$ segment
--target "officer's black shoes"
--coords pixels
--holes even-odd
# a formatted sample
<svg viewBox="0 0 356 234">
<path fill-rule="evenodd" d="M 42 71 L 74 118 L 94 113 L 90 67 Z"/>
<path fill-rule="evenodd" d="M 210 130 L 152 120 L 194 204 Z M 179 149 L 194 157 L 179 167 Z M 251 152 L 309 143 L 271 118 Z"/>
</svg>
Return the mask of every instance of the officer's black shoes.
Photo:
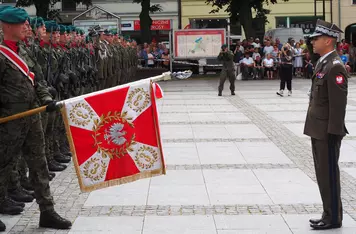
<svg viewBox="0 0 356 234">
<path fill-rule="evenodd" d="M 56 174 L 53 172 L 49 172 L 49 180 L 52 181 L 53 179 L 54 177 L 55 179 Z"/>
<path fill-rule="evenodd" d="M 231 92 L 231 95 L 235 95 L 235 92 Z"/>
<path fill-rule="evenodd" d="M 15 201 L 8 197 L 4 198 L 6 199 L 8 203 L 14 206 L 18 206 L 22 208 L 24 208 L 25 207 L 25 203 L 23 202 L 19 202 Z"/>
<path fill-rule="evenodd" d="M 33 191 L 34 189 L 31 182 L 30 182 L 29 178 L 23 178 L 25 179 L 21 179 L 20 183 L 22 187 L 29 191 Z"/>
<path fill-rule="evenodd" d="M 222 96 L 222 93 L 220 92 L 219 91 L 218 96 Z"/>
<path fill-rule="evenodd" d="M 4 232 L 6 230 L 6 226 L 0 219 L 0 232 Z"/>
<path fill-rule="evenodd" d="M 321 221 L 317 223 L 311 223 L 310 226 L 311 227 L 315 230 L 321 230 L 334 229 L 339 228 L 343 225 L 341 224 L 330 224 L 323 222 L 325 221 Z"/>
<path fill-rule="evenodd" d="M 22 190 L 22 189 L 18 188 L 15 190 L 8 191 L 8 196 L 13 200 L 19 202 L 31 202 L 35 199 L 34 198 L 33 196 L 26 193 Z"/>
<path fill-rule="evenodd" d="M 311 219 L 308 221 L 312 224 L 317 224 L 323 220 L 321 219 Z"/>
<path fill-rule="evenodd" d="M 13 215 L 17 215 L 23 212 L 23 207 L 19 206 L 16 206 L 11 199 L 5 199 L 0 205 L 0 213 L 2 214 Z"/>
<path fill-rule="evenodd" d="M 72 223 L 68 220 L 63 218 L 57 213 L 53 210 L 47 210 L 49 211 L 45 211 L 41 212 L 39 226 L 44 228 L 63 229 L 70 229 L 72 225 Z"/>
<path fill-rule="evenodd" d="M 48 163 L 48 167 L 49 171 L 55 171 L 53 172 L 61 171 L 65 170 L 67 167 L 68 166 L 59 163 L 54 160 L 53 160 L 49 162 Z"/>
<path fill-rule="evenodd" d="M 71 161 L 71 157 L 63 154 L 61 153 L 56 153 L 53 157 L 55 160 L 56 161 L 60 163 L 67 163 Z"/>
</svg>

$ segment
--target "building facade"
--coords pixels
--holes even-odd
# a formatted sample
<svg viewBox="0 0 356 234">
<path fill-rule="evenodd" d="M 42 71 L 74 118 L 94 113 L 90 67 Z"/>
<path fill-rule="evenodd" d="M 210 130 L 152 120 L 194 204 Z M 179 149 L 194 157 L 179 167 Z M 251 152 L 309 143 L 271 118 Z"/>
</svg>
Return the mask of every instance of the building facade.
<svg viewBox="0 0 356 234">
<path fill-rule="evenodd" d="M 266 25 L 266 30 L 277 28 L 302 28 L 305 35 L 309 35 L 314 32 L 315 24 L 317 19 L 324 19 L 330 22 L 331 18 L 331 13 L 332 7 L 329 0 L 325 0 L 325 18 L 323 12 L 323 1 L 317 1 L 315 13 L 315 0 L 290 0 L 287 2 L 278 1 L 278 4 L 273 4 L 265 5 L 265 8 L 270 10 L 270 14 L 267 16 L 268 21 L 269 21 Z"/>
<path fill-rule="evenodd" d="M 356 40 L 356 0 L 334 0 L 332 1 L 333 11 L 333 23 L 334 23 L 341 28 L 344 32 L 344 33 L 341 38 L 345 38 L 347 41 L 351 42 L 355 42 Z"/>
<path fill-rule="evenodd" d="M 141 4 L 134 4 L 132 0 L 112 0 L 108 1 L 104 0 L 93 0 L 92 2 L 94 6 L 98 6 L 101 8 L 106 10 L 119 17 L 121 22 L 121 30 L 123 35 L 129 35 L 131 38 L 140 39 L 140 26 L 139 15 L 141 11 Z M 154 23 L 151 28 L 153 32 L 153 39 L 160 41 L 169 40 L 169 32 L 171 28 L 178 28 L 178 5 L 177 0 L 151 0 L 151 4 L 160 4 L 162 11 L 150 15 Z M 71 24 L 74 17 L 75 17 L 89 9 L 85 5 L 77 4 L 72 0 L 62 0 L 55 5 L 52 9 L 58 9 L 64 24 Z M 32 5 L 31 7 L 25 8 L 30 15 L 36 15 L 36 8 Z M 5 1 L 17 1 L 15 0 L 2 0 Z"/>
</svg>

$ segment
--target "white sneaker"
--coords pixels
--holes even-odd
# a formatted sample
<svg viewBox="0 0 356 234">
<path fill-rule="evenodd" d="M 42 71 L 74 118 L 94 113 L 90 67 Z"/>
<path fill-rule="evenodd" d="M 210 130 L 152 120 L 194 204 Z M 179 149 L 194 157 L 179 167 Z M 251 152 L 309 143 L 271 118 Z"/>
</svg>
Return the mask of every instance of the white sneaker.
<svg viewBox="0 0 356 234">
<path fill-rule="evenodd" d="M 276 92 L 276 94 L 282 97 L 283 97 L 283 90 L 279 90 L 281 91 Z"/>
<path fill-rule="evenodd" d="M 292 91 L 288 91 L 288 96 L 291 96 L 292 95 Z"/>
</svg>

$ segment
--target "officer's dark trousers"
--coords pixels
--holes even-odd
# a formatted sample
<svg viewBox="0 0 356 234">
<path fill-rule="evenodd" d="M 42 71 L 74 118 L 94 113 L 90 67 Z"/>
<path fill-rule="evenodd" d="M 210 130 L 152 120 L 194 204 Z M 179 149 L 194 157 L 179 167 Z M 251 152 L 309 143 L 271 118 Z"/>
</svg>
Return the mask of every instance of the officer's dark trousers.
<svg viewBox="0 0 356 234">
<path fill-rule="evenodd" d="M 224 84 L 227 78 L 229 79 L 230 85 L 230 91 L 233 92 L 235 91 L 235 79 L 236 79 L 234 75 L 234 71 L 232 70 L 228 70 L 224 69 L 221 71 L 219 84 L 218 89 L 219 93 L 223 92 Z"/>
<path fill-rule="evenodd" d="M 22 118 L 17 120 L 10 121 L 6 123 L 0 124 L 0 203 L 3 202 L 7 193 L 7 189 L 10 175 L 21 154 L 21 150 L 23 150 L 25 159 L 30 170 L 30 178 L 34 188 L 36 200 L 40 207 L 41 211 L 53 209 L 53 200 L 50 193 L 49 180 L 49 173 L 45 156 L 44 137 L 41 121 L 39 115 L 34 115 L 36 116 Z"/>
<path fill-rule="evenodd" d="M 323 204 L 323 213 L 322 218 L 324 222 L 331 224 L 341 224 L 342 220 L 342 210 L 340 182 L 340 175 L 338 163 L 340 151 L 342 137 L 338 135 L 335 139 L 319 140 L 312 138 L 312 149 L 316 174 L 317 181 L 321 196 Z"/>
<path fill-rule="evenodd" d="M 292 70 L 293 66 L 289 64 L 283 64 L 280 68 L 280 90 L 284 90 L 285 89 L 285 85 L 287 84 L 287 88 L 290 92 L 292 89 Z"/>
</svg>

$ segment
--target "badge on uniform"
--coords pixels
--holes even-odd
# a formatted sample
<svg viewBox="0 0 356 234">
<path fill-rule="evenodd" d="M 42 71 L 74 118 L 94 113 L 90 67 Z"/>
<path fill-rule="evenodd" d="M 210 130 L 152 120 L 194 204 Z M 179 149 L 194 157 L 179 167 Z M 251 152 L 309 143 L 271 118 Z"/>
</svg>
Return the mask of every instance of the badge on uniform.
<svg viewBox="0 0 356 234">
<path fill-rule="evenodd" d="M 340 85 L 344 83 L 344 77 L 342 76 L 336 76 L 336 84 L 339 84 Z"/>
<path fill-rule="evenodd" d="M 323 78 L 325 74 L 323 73 L 318 72 L 316 75 L 316 78 L 321 79 Z"/>
<path fill-rule="evenodd" d="M 334 60 L 333 62 L 334 66 L 336 64 L 340 64 L 340 61 L 338 60 Z"/>
</svg>

